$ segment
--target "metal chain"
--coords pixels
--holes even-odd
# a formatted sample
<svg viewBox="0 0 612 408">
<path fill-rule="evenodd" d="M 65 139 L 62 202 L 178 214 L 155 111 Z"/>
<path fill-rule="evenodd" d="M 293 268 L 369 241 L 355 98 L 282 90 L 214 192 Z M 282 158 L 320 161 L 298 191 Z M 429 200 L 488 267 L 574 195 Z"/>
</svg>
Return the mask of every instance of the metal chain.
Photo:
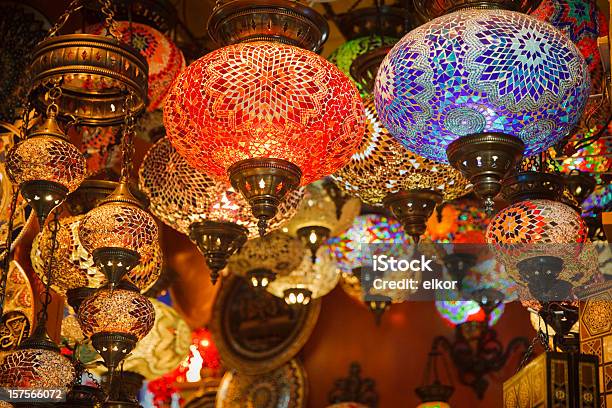
<svg viewBox="0 0 612 408">
<path fill-rule="evenodd" d="M 114 18 L 114 12 L 112 6 L 112 2 L 109 0 L 98 0 L 100 7 L 101 12 L 105 18 L 104 22 L 104 26 L 109 34 L 117 40 L 122 40 L 122 35 L 119 30 L 117 21 Z"/>
<path fill-rule="evenodd" d="M 59 87 L 59 82 L 55 81 L 52 86 L 47 92 L 47 96 L 50 102 L 46 110 L 47 118 L 51 115 L 56 116 L 59 112 L 59 107 L 57 102 L 62 95 L 62 90 L 60 86 Z"/>
<path fill-rule="evenodd" d="M 1 249 L 2 251 L 2 276 L 0 282 L 0 316 L 3 316 L 3 309 L 6 292 L 6 288 L 9 272 L 11 248 L 13 239 L 13 230 L 17 203 L 20 192 L 18 188 L 14 185 L 12 185 L 13 194 L 9 211 L 9 219 L 7 227 L 7 234 L 5 242 L 5 247 Z"/>
<path fill-rule="evenodd" d="M 48 314 L 48 308 L 52 300 L 50 290 L 52 279 L 52 270 L 55 253 L 59 246 L 57 239 L 57 235 L 60 228 L 59 215 L 61 211 L 60 208 L 56 208 L 53 213 L 53 217 L 48 224 L 51 234 L 51 245 L 49 249 L 48 261 L 47 261 L 45 289 L 41 299 L 42 307 L 37 317 L 38 323 L 40 325 L 46 325 Z M 41 230 L 45 227 L 42 225 Z"/>
<path fill-rule="evenodd" d="M 519 372 L 527 363 L 530 359 L 533 353 L 535 346 L 540 338 L 539 332 L 532 340 L 529 346 L 525 352 L 521 361 L 515 373 L 515 374 Z"/>
<path fill-rule="evenodd" d="M 53 27 L 48 31 L 46 37 L 45 35 L 45 40 L 50 38 L 56 35 L 63 27 L 70 16 L 76 12 L 83 8 L 83 6 L 81 3 L 82 0 L 72 0 L 71 2 L 65 11 L 57 20 Z"/>
<path fill-rule="evenodd" d="M 132 170 L 133 163 L 132 162 L 134 151 L 133 138 L 135 130 L 135 118 L 134 116 L 135 100 L 134 94 L 131 90 L 126 97 L 125 102 L 125 108 L 126 116 L 125 114 L 123 134 L 121 142 L 122 152 L 121 178 L 126 181 L 129 180 Z"/>
</svg>

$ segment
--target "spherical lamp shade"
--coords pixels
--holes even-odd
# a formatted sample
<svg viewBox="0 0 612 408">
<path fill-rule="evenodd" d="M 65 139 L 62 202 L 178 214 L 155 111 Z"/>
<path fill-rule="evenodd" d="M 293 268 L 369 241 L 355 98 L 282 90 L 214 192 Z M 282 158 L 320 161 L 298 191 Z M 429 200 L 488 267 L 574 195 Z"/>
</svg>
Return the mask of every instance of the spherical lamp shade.
<svg viewBox="0 0 612 408">
<path fill-rule="evenodd" d="M 276 231 L 262 237 L 247 241 L 241 251 L 230 258 L 228 265 L 228 270 L 234 274 L 247 277 L 255 287 L 265 287 L 278 276 L 284 276 L 289 274 L 299 266 L 303 259 L 305 252 L 305 248 L 299 240 L 283 232 Z"/>
<path fill-rule="evenodd" d="M 39 348 L 28 348 L 15 351 L 6 356 L 0 366 L 0 383 L 1 387 L 17 388 L 40 389 L 58 389 L 68 392 L 75 378 L 75 370 L 69 359 L 62 355 L 56 351 Z"/>
<path fill-rule="evenodd" d="M 429 159 L 450 164 L 462 171 L 473 183 L 476 194 L 487 199 L 487 207 L 492 208 L 492 199 L 501 189 L 499 182 L 524 152 L 527 157 L 541 152 L 568 135 L 579 120 L 590 92 L 590 81 L 586 63 L 576 46 L 562 33 L 550 25 L 527 15 L 511 11 L 473 8 L 461 10 L 435 19 L 410 32 L 394 46 L 379 68 L 374 90 L 376 106 L 382 122 L 392 135 L 412 152 Z"/>
<path fill-rule="evenodd" d="M 590 71 L 592 71 L 602 62 L 597 43 L 597 38 L 601 35 L 600 30 L 600 23 L 605 22 L 605 16 L 603 20 L 600 17 L 602 13 L 598 8 L 596 0 L 543 0 L 535 11 L 531 13 L 532 16 L 549 23 L 560 30 L 574 42 L 587 62 Z"/>
<path fill-rule="evenodd" d="M 445 204 L 439 214 L 434 213 L 429 219 L 427 223 L 427 229 L 425 235 L 434 242 L 441 243 L 457 243 L 461 242 L 470 243 L 485 243 L 485 233 L 490 219 L 476 200 L 470 199 L 460 199 Z"/>
<path fill-rule="evenodd" d="M 118 21 L 115 28 L 120 35 L 122 41 L 137 49 L 147 61 L 149 67 L 148 84 L 148 103 L 147 110 L 152 111 L 162 107 L 174 81 L 185 67 L 185 60 L 181 51 L 171 39 L 157 30 L 147 25 L 134 22 Z M 97 26 L 89 31 L 93 34 L 102 35 L 106 29 L 102 26 Z"/>
<path fill-rule="evenodd" d="M 370 51 L 383 46 L 395 43 L 398 39 L 394 38 L 375 36 L 367 36 L 365 37 L 361 37 L 350 40 L 341 45 L 329 55 L 328 60 L 340 68 L 340 70 L 352 79 L 363 96 L 365 96 L 369 93 L 363 88 L 361 84 L 355 81 L 351 76 L 350 70 L 352 64 L 356 58 Z"/>
<path fill-rule="evenodd" d="M 341 275 L 334 258 L 326 246 L 319 248 L 315 263 L 308 254 L 305 255 L 300 265 L 289 274 L 285 276 L 278 277 L 267 286 L 266 290 L 276 296 L 286 300 L 291 299 L 292 293 L 297 301 L 301 289 L 308 292 L 308 299 L 315 299 L 323 296 L 330 292 L 336 285 Z M 306 297 L 304 297 L 301 304 L 304 304 Z"/>
<path fill-rule="evenodd" d="M 233 186 L 247 198 L 255 216 L 260 220 L 260 234 L 265 233 L 267 221 L 275 215 L 278 204 L 286 194 L 300 184 L 305 185 L 332 173 L 346 163 L 360 142 L 364 126 L 363 104 L 355 85 L 334 65 L 312 52 L 284 44 L 264 42 L 250 42 L 232 45 L 215 50 L 191 64 L 179 77 L 170 93 L 164 112 L 164 122 L 169 140 L 183 157 L 195 168 L 217 179 L 227 180 L 228 174 Z"/>
<path fill-rule="evenodd" d="M 440 315 L 446 322 L 452 326 L 456 326 L 468 322 L 484 322 L 486 315 L 482 307 L 477 302 L 469 300 L 468 301 L 458 300 L 439 300 L 435 302 L 436 309 Z M 503 303 L 500 303 L 498 307 L 494 309 L 490 316 L 489 325 L 492 326 L 496 324 L 503 313 L 505 307 Z"/>
<path fill-rule="evenodd" d="M 59 294 L 65 295 L 67 290 L 83 287 L 98 288 L 107 282 L 106 277 L 96 265 L 91 254 L 81 245 L 78 233 L 81 221 L 85 215 L 61 218 L 57 238 L 59 245 L 55 252 L 51 271 L 52 281 L 51 287 Z M 159 245 L 155 245 L 153 251 L 137 266 L 126 274 L 132 283 L 144 292 L 153 286 L 161 274 L 163 263 L 163 254 Z M 46 283 L 47 263 L 51 245 L 51 231 L 47 226 L 33 241 L 31 253 L 31 260 L 34 271 L 42 281 Z"/>
<path fill-rule="evenodd" d="M 150 300 L 136 291 L 119 288 L 112 290 L 108 288 L 104 288 L 97 291 L 83 301 L 78 310 L 78 317 L 84 336 L 89 337 L 98 333 L 120 333 L 133 336 L 139 340 L 146 336 L 151 330 L 155 320 L 155 310 Z"/>
<path fill-rule="evenodd" d="M 191 343 L 191 330 L 188 325 L 173 308 L 155 299 L 151 299 L 155 312 L 155 322 L 152 329 L 136 346 L 129 357 L 124 360 L 123 370 L 135 372 L 149 380 L 157 378 L 175 369 L 189 354 L 189 347 Z"/>
<path fill-rule="evenodd" d="M 186 235 L 190 234 L 190 227 L 193 223 L 208 220 L 233 222 L 248 229 L 249 238 L 258 236 L 257 222 L 253 220 L 246 200 L 227 183 L 216 180 L 193 168 L 174 148 L 167 139 L 163 138 L 154 144 L 148 151 L 139 171 L 139 187 L 146 194 L 150 201 L 149 209 L 155 216 L 167 225 Z M 277 215 L 268 222 L 268 230 L 275 230 L 295 215 L 304 193 L 301 188 L 288 194 L 279 207 Z"/>
</svg>

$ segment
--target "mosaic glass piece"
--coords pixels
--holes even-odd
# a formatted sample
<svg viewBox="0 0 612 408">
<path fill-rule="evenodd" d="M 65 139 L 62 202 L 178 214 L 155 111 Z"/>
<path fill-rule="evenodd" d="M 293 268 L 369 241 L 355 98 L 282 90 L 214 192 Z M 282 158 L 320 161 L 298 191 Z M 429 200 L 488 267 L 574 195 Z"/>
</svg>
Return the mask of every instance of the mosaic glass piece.
<svg viewBox="0 0 612 408">
<path fill-rule="evenodd" d="M 612 184 L 608 184 L 606 185 L 598 185 L 592 194 L 583 202 L 582 206 L 584 215 L 593 215 L 604 210 L 610 211 L 612 207 Z"/>
<path fill-rule="evenodd" d="M 97 333 L 120 333 L 134 335 L 139 341 L 148 334 L 153 327 L 155 319 L 155 310 L 150 300 L 137 292 L 124 289 L 114 289 L 104 288 L 97 291 L 83 301 L 78 311 L 78 317 L 84 336 L 89 337 Z"/>
<path fill-rule="evenodd" d="M 120 127 L 88 127 L 84 126 L 77 129 L 77 133 L 80 133 L 81 147 L 81 151 L 85 158 L 88 176 L 95 175 L 105 170 L 114 167 L 119 161 L 121 157 L 119 145 L 120 141 Z"/>
<path fill-rule="evenodd" d="M 123 42 L 129 44 L 138 50 L 147 61 L 149 67 L 148 86 L 148 96 L 149 102 L 147 110 L 151 111 L 162 108 L 166 98 L 174 81 L 185 67 L 185 59 L 180 49 L 170 38 L 157 30 L 147 25 L 134 22 L 118 21 L 116 25 L 116 30 L 120 35 Z M 106 30 L 104 26 L 98 26 L 90 30 L 91 34 L 103 35 Z"/>
<path fill-rule="evenodd" d="M 236 192 L 227 182 L 216 181 L 190 166 L 183 157 L 179 155 L 166 138 L 160 140 L 149 149 L 139 171 L 139 187 L 150 199 L 150 211 L 164 223 L 184 234 L 189 235 L 189 227 L 192 223 L 205 220 L 230 221 L 246 227 L 251 238 L 259 236 L 257 221 L 252 215 L 250 207 L 241 194 Z M 304 194 L 303 188 L 288 193 L 278 208 L 278 214 L 268 222 L 268 231 L 273 231 L 295 215 Z"/>
<path fill-rule="evenodd" d="M 443 300 L 435 302 L 436 310 L 445 321 L 452 326 L 454 326 L 471 321 L 483 322 L 486 316 L 484 312 L 478 303 L 474 301 L 461 301 Z M 489 326 L 495 325 L 499 320 L 505 308 L 504 302 L 502 303 L 495 309 L 494 309 L 490 317 Z"/>
<path fill-rule="evenodd" d="M 3 387 L 20 388 L 41 389 L 60 389 L 68 392 L 75 377 L 75 369 L 68 358 L 54 351 L 42 349 L 23 349 L 12 353 L 6 356 L 0 367 L 0 385 Z"/>
<path fill-rule="evenodd" d="M 400 190 L 423 189 L 432 189 L 443 194 L 445 200 L 449 200 L 468 193 L 471 187 L 466 179 L 456 170 L 449 165 L 435 162 L 411 153 L 392 137 L 380 121 L 372 98 L 366 98 L 364 102 L 366 121 L 366 131 L 361 144 L 347 164 L 332 176 L 339 188 L 347 194 L 359 197 L 362 201 L 373 205 L 380 204 L 386 195 Z"/>
<path fill-rule="evenodd" d="M 333 64 L 314 53 L 288 45 L 264 42 L 250 42 L 237 44 L 217 49 L 191 64 L 177 79 L 164 109 L 164 122 L 169 139 L 179 153 L 194 167 L 212 177 L 226 180 L 227 168 L 238 161 L 251 158 L 274 158 L 286 160 L 300 167 L 303 173 L 302 184 L 306 185 L 334 172 L 347 162 L 361 140 L 365 122 L 362 102 L 355 85 Z"/>
<path fill-rule="evenodd" d="M 481 203 L 475 200 L 465 199 L 450 202 L 444 205 L 441 210 L 440 214 L 434 212 L 428 221 L 425 236 L 437 243 L 485 243 L 485 233 L 490 219 L 482 208 Z"/>
<path fill-rule="evenodd" d="M 526 144 L 525 156 L 531 156 L 542 151 L 568 135 L 580 118 L 590 91 L 590 81 L 586 63 L 576 46 L 562 33 L 550 25 L 524 14 L 500 10 L 469 9 L 445 15 L 419 27 L 406 35 L 389 53 L 379 69 L 374 91 L 376 106 L 382 122 L 392 135 L 411 151 L 429 159 L 447 163 L 446 150 L 450 143 L 463 136 L 485 132 L 498 132 L 518 137 Z"/>
</svg>

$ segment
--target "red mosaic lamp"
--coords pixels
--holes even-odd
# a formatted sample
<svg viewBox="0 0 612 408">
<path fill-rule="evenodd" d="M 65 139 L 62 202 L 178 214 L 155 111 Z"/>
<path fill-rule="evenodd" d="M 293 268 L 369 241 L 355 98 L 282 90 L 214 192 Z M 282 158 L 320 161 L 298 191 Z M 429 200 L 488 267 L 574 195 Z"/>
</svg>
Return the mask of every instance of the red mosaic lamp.
<svg viewBox="0 0 612 408">
<path fill-rule="evenodd" d="M 235 1 L 216 7 L 208 26 L 212 37 L 222 47 L 208 54 L 191 64 L 179 77 L 169 95 L 164 110 L 164 122 L 169 140 L 180 154 L 195 168 L 215 178 L 231 181 L 232 185 L 244 195 L 259 222 L 260 234 L 265 234 L 267 223 L 276 214 L 278 205 L 288 192 L 333 173 L 345 164 L 359 144 L 364 130 L 365 119 L 360 95 L 354 84 L 337 67 L 310 50 L 317 50 L 327 36 L 327 23 L 314 10 L 294 2 L 275 0 L 263 8 L 261 4 L 249 5 Z M 246 15 L 245 26 L 250 27 L 249 18 L 257 22 L 272 15 L 280 18 L 265 19 L 273 26 L 260 27 L 255 23 L 255 30 L 242 30 L 238 21 Z M 321 35 L 311 36 L 315 27 Z"/>
</svg>

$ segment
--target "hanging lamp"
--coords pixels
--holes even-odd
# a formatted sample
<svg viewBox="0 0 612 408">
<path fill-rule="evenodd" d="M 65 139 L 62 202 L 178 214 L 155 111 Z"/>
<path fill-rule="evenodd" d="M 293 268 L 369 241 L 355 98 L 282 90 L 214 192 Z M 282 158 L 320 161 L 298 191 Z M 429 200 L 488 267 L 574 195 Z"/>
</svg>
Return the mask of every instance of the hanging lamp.
<svg viewBox="0 0 612 408">
<path fill-rule="evenodd" d="M 139 171 L 139 184 L 141 189 L 149 198 L 151 212 L 164 223 L 189 237 L 198 247 L 204 256 L 211 271 L 211 281 L 216 282 L 220 270 L 226 266 L 228 258 L 244 245 L 247 239 L 258 235 L 258 228 L 250 213 L 247 201 L 226 182 L 216 181 L 190 166 L 183 157 L 179 155 L 168 140 L 164 138 L 155 143 L 148 151 Z M 303 189 L 298 189 L 289 193 L 279 206 L 276 216 L 268 222 L 268 230 L 274 230 L 294 216 L 303 195 Z"/>
<path fill-rule="evenodd" d="M 474 192 L 485 201 L 485 206 L 492 211 L 494 198 L 501 189 L 500 182 L 525 152 L 526 157 L 541 152 L 567 136 L 580 118 L 590 91 L 589 75 L 584 59 L 574 44 L 557 29 L 523 13 L 532 10 L 539 1 L 474 0 L 460 1 L 447 0 L 431 1 L 415 0 L 416 10 L 426 17 L 435 19 L 410 32 L 390 51 L 379 69 L 374 90 L 376 106 L 382 122 L 392 135 L 412 152 L 429 159 L 450 164 L 462 172 L 474 185 Z"/>
<path fill-rule="evenodd" d="M 384 204 L 402 224 L 406 232 L 417 241 L 426 229 L 426 223 L 437 205 L 444 200 L 451 200 L 469 192 L 468 182 L 459 172 L 448 165 L 435 162 L 418 156 L 405 149 L 400 143 L 393 139 L 380 120 L 375 108 L 373 98 L 366 98 L 364 103 L 366 119 L 366 131 L 361 144 L 348 163 L 332 176 L 338 187 L 347 194 L 358 196 L 363 202 L 373 205 Z"/>
<path fill-rule="evenodd" d="M 244 195 L 259 223 L 260 234 L 265 234 L 268 221 L 276 215 L 278 206 L 287 193 L 332 173 L 345 163 L 361 138 L 364 122 L 361 99 L 353 83 L 335 66 L 309 50 L 319 50 L 327 36 L 327 23 L 317 12 L 299 3 L 281 0 L 254 3 L 240 0 L 220 4 L 213 12 L 208 25 L 211 36 L 221 47 L 191 64 L 177 79 L 164 110 L 164 122 L 169 140 L 181 155 L 195 168 L 214 178 L 231 181 L 233 187 Z"/>
<path fill-rule="evenodd" d="M 415 389 L 415 392 L 421 401 L 417 408 L 452 408 L 448 403 L 454 391 L 452 384 L 445 384 L 441 382 L 438 364 L 439 359 L 443 359 L 443 355 L 438 350 L 432 350 L 429 352 L 427 364 L 424 375 L 424 380 L 423 384 Z M 446 372 L 447 380 L 451 381 L 450 373 L 444 359 L 444 367 Z"/>
</svg>

